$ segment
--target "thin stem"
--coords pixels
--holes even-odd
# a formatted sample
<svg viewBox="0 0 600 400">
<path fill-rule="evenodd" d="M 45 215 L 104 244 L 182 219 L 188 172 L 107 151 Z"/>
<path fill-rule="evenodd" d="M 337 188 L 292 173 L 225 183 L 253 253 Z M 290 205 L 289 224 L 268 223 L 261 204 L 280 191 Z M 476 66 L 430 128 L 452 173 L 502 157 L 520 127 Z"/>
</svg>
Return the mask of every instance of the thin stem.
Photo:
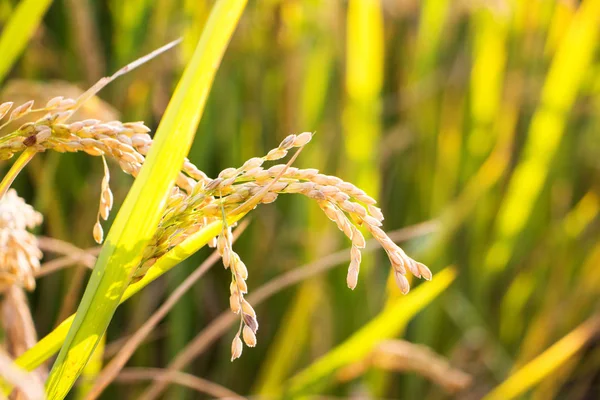
<svg viewBox="0 0 600 400">
<path fill-rule="evenodd" d="M 23 152 L 11 167 L 0 183 L 0 199 L 4 196 L 16 177 L 27 164 L 33 157 L 38 151 L 32 148 L 28 148 Z"/>
<path fill-rule="evenodd" d="M 175 383 L 195 390 L 201 393 L 205 393 L 216 398 L 241 399 L 245 398 L 222 386 L 204 379 L 197 377 L 193 375 L 178 371 L 168 371 L 156 368 L 129 368 L 122 371 L 116 379 L 119 382 L 137 382 L 141 380 L 147 380 L 154 381 L 158 379 L 166 384 Z"/>
<path fill-rule="evenodd" d="M 54 259 L 46 262 L 41 265 L 39 270 L 34 272 L 34 277 L 37 278 L 45 276 L 58 271 L 67 267 L 79 264 L 92 270 L 95 264 L 96 257 L 99 253 L 101 249 L 100 247 L 95 247 L 88 250 L 87 255 L 80 255 L 76 254 L 71 256 L 66 256 Z"/>
<path fill-rule="evenodd" d="M 44 392 L 43 385 L 39 380 L 34 373 L 29 373 L 23 370 L 16 365 L 9 355 L 6 354 L 4 350 L 0 349 L 0 373 L 5 379 L 18 388 L 30 399 L 39 399 L 44 398 Z"/>
</svg>

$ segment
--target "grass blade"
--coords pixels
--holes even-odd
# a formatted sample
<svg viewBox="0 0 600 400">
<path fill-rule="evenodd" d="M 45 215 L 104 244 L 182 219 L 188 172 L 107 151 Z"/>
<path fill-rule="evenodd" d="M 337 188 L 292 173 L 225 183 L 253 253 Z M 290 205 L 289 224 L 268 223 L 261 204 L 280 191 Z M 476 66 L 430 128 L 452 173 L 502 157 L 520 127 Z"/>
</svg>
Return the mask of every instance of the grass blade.
<svg viewBox="0 0 600 400">
<path fill-rule="evenodd" d="M 9 71 L 24 49 L 30 39 L 41 22 L 44 15 L 52 2 L 52 0 L 24 0 L 19 3 L 17 8 L 9 20 L 0 37 L 0 53 L 2 56 L 0 59 L 0 81 L 3 81 Z"/>
<path fill-rule="evenodd" d="M 509 31 L 509 18 L 487 8 L 483 8 L 473 14 L 473 37 L 474 43 L 473 56 L 474 60 L 471 75 L 471 85 L 470 89 L 471 99 L 472 128 L 469 134 L 467 146 L 474 163 L 474 168 L 478 167 L 482 160 L 489 152 L 497 135 L 494 129 L 494 122 L 501 104 L 507 54 L 506 43 Z"/>
<path fill-rule="evenodd" d="M 585 322 L 556 343 L 530 362 L 517 371 L 504 382 L 487 395 L 483 400 L 509 400 L 517 397 L 521 395 L 559 368 L 571 358 L 576 353 L 581 350 L 586 343 L 597 333 L 600 327 L 600 317 L 594 316 Z"/>
<path fill-rule="evenodd" d="M 155 231 L 168 195 L 191 144 L 218 66 L 246 2 L 241 0 L 231 0 L 216 3 L 196 50 L 181 79 L 156 133 L 154 144 L 142 169 L 118 214 L 108 236 L 64 344 L 49 377 L 47 389 L 48 399 L 60 399 L 64 398 L 81 372 L 106 329 L 141 259 L 143 250 Z"/>
<path fill-rule="evenodd" d="M 457 272 L 452 268 L 448 268 L 436 274 L 435 279 L 426 285 L 421 285 L 407 295 L 399 298 L 376 317 L 348 339 L 289 380 L 290 387 L 289 392 L 295 395 L 306 392 L 324 381 L 340 368 L 357 361 L 368 355 L 381 340 L 393 338 L 403 329 L 413 316 L 433 300 L 449 286 L 455 278 Z"/>
<path fill-rule="evenodd" d="M 17 176 L 27 164 L 33 158 L 37 152 L 35 149 L 26 149 L 21 155 L 13 164 L 10 169 L 4 177 L 0 183 L 0 198 L 4 196 Z"/>
<path fill-rule="evenodd" d="M 348 5 L 347 17 L 346 66 L 346 91 L 348 100 L 344 108 L 344 131 L 346 156 L 349 162 L 346 167 L 355 178 L 356 184 L 367 192 L 374 194 L 379 192 L 379 184 L 376 143 L 381 134 L 380 111 L 380 103 L 379 98 L 383 81 L 384 59 L 384 46 L 383 19 L 381 5 L 376 1 L 351 0 Z"/>
</svg>

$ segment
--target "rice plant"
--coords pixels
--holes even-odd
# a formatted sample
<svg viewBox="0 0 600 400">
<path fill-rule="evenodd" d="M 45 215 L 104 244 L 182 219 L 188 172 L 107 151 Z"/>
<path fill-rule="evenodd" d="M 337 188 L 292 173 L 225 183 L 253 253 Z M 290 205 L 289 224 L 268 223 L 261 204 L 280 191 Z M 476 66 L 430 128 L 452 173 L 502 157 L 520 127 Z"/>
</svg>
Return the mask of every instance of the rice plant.
<svg viewBox="0 0 600 400">
<path fill-rule="evenodd" d="M 0 6 L 0 164 L 0 266 L 1 314 L 0 390 L 12 398 L 300 398 L 307 397 L 440 399 L 447 398 L 592 398 L 597 396 L 598 273 L 598 152 L 596 127 L 600 1 L 481 2 L 350 0 L 345 2 L 284 0 L 249 2 L 242 0 L 172 1 L 1 1 Z"/>
</svg>

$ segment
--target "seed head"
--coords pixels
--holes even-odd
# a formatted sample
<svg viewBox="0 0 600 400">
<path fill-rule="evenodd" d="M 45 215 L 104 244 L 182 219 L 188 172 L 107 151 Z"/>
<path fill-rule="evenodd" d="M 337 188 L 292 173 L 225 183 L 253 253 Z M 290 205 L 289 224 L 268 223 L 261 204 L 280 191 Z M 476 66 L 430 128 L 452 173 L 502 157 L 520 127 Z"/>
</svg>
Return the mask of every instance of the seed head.
<svg viewBox="0 0 600 400">
<path fill-rule="evenodd" d="M 26 230 L 40 225 L 42 221 L 42 215 L 36 211 L 19 196 L 14 189 L 10 189 L 0 200 L 0 290 L 10 285 L 16 284 L 32 291 L 35 287 L 34 272 L 39 268 L 42 255 L 36 237 Z"/>
</svg>

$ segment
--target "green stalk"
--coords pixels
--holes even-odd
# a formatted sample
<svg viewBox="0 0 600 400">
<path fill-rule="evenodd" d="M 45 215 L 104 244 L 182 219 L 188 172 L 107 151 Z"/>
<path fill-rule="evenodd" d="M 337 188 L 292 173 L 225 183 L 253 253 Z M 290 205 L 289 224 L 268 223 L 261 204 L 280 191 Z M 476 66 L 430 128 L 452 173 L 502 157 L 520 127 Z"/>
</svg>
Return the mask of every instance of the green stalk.
<svg viewBox="0 0 600 400">
<path fill-rule="evenodd" d="M 0 199 L 4 196 L 17 176 L 38 151 L 31 148 L 26 149 L 13 164 L 10 169 L 4 177 L 0 183 Z"/>
</svg>

